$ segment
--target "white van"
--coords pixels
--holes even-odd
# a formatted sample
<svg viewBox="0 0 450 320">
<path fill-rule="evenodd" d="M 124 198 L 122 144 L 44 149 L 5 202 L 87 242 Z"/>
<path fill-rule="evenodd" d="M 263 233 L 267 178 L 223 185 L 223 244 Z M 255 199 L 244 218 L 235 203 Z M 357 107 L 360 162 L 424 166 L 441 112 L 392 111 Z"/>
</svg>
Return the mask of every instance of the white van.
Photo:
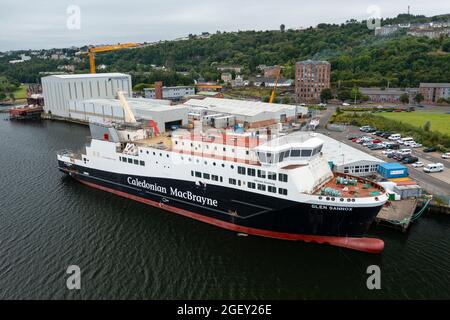
<svg viewBox="0 0 450 320">
<path fill-rule="evenodd" d="M 397 141 L 397 140 L 401 139 L 401 135 L 399 134 L 394 134 L 390 136 L 389 137 L 388 139 L 393 141 Z"/>
<path fill-rule="evenodd" d="M 427 165 L 423 168 L 424 172 L 431 173 L 438 172 L 442 172 L 444 169 L 444 165 L 441 163 L 436 163 L 434 164 L 429 164 Z"/>
<path fill-rule="evenodd" d="M 396 153 L 403 156 L 406 155 L 411 155 L 412 150 L 410 149 L 401 149 L 396 152 Z"/>
<path fill-rule="evenodd" d="M 407 138 L 402 138 L 398 140 L 398 143 L 402 144 L 411 143 L 409 142 L 414 142 L 414 138 L 412 137 L 405 137 Z"/>
</svg>

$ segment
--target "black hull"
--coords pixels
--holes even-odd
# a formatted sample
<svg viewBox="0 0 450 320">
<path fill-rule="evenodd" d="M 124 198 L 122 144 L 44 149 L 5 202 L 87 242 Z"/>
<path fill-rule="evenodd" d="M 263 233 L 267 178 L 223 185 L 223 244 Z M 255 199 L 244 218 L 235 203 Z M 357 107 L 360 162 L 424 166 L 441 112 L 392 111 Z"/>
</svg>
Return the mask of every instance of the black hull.
<svg viewBox="0 0 450 320">
<path fill-rule="evenodd" d="M 199 186 L 190 181 L 124 175 L 72 165 L 68 167 L 64 162 L 59 161 L 60 170 L 83 182 L 89 183 L 132 196 L 158 203 L 161 208 L 170 207 L 176 208 L 200 215 L 208 219 L 212 219 L 245 228 L 269 231 L 274 234 L 304 235 L 342 237 L 362 237 L 368 229 L 382 207 L 361 208 L 353 207 L 350 211 L 326 209 L 320 209 L 313 205 L 286 200 L 236 189 L 213 185 Z M 159 189 L 153 190 L 128 183 L 134 179 L 157 185 Z M 194 201 L 188 197 L 182 198 L 173 193 L 174 188 L 179 192 L 190 191 L 190 194 L 202 197 Z M 212 203 L 211 199 L 217 201 Z"/>
</svg>

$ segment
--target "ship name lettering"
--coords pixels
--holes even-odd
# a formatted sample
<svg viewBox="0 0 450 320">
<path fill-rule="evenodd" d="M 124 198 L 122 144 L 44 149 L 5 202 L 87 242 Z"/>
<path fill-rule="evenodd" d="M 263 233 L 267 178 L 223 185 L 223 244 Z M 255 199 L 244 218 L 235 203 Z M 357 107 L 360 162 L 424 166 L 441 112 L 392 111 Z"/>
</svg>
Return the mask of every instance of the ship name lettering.
<svg viewBox="0 0 450 320">
<path fill-rule="evenodd" d="M 171 195 L 188 200 L 192 201 L 197 202 L 203 205 L 207 205 L 217 207 L 218 205 L 218 201 L 213 199 L 193 194 L 191 191 L 180 191 L 176 188 L 174 188 L 170 187 Z"/>
</svg>

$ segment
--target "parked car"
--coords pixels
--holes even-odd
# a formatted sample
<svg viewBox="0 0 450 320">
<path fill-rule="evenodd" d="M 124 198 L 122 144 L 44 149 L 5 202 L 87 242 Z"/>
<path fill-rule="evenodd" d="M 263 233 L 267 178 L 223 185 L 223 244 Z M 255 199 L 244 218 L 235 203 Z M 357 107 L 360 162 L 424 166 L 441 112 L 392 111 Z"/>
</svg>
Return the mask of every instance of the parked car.
<svg viewBox="0 0 450 320">
<path fill-rule="evenodd" d="M 410 156 L 412 157 L 407 157 L 402 160 L 403 163 L 406 164 L 412 164 L 417 162 L 420 160 L 416 157 L 414 157 Z"/>
<path fill-rule="evenodd" d="M 370 150 L 381 150 L 385 148 L 382 144 L 374 144 L 368 148 L 372 149 Z"/>
<path fill-rule="evenodd" d="M 393 134 L 387 138 L 392 141 L 396 141 L 400 139 L 401 139 L 401 135 L 399 134 Z"/>
<path fill-rule="evenodd" d="M 319 103 L 318 106 L 321 107 L 325 107 L 328 105 L 324 103 Z"/>
<path fill-rule="evenodd" d="M 356 139 L 360 137 L 359 135 L 358 135 L 351 134 L 347 136 L 347 139 L 350 140 Z"/>
<path fill-rule="evenodd" d="M 383 142 L 383 141 L 379 139 L 375 139 L 371 141 L 373 142 L 371 143 L 378 144 Z"/>
<path fill-rule="evenodd" d="M 445 159 L 450 159 L 450 152 L 449 152 L 442 154 L 442 158 Z"/>
<path fill-rule="evenodd" d="M 388 156 L 386 157 L 390 158 L 394 158 L 396 154 L 397 153 L 393 152 L 386 155 Z"/>
<path fill-rule="evenodd" d="M 372 141 L 366 141 L 368 142 L 364 142 L 362 145 L 366 147 L 369 147 L 374 144 L 373 143 Z"/>
<path fill-rule="evenodd" d="M 392 155 L 396 152 L 393 150 L 387 149 L 389 150 L 386 150 L 382 151 L 382 154 L 387 155 L 385 156 L 392 154 Z"/>
<path fill-rule="evenodd" d="M 444 165 L 441 163 L 435 163 L 433 164 L 429 164 L 423 168 L 424 172 L 428 173 L 441 172 L 444 170 Z"/>
<path fill-rule="evenodd" d="M 348 103 L 342 103 L 342 106 L 350 106 L 350 104 Z"/>
<path fill-rule="evenodd" d="M 383 137 L 381 138 L 388 138 L 393 134 L 390 132 L 385 132 L 379 136 Z"/>
<path fill-rule="evenodd" d="M 424 163 L 420 161 L 416 162 L 411 165 L 416 168 L 423 167 L 424 165 Z"/>
<path fill-rule="evenodd" d="M 422 144 L 420 144 L 415 142 L 408 145 L 408 146 L 412 148 L 418 148 L 422 147 Z"/>
<path fill-rule="evenodd" d="M 428 153 L 437 151 L 437 148 L 435 147 L 427 147 L 429 148 L 425 148 L 423 151 L 423 152 Z"/>
<path fill-rule="evenodd" d="M 375 131 L 373 134 L 377 136 L 381 136 L 384 132 L 385 131 Z"/>
<path fill-rule="evenodd" d="M 414 142 L 414 138 L 412 137 L 404 137 L 406 138 L 402 138 L 398 140 L 398 143 L 402 144 L 411 143 L 409 142 Z"/>
</svg>

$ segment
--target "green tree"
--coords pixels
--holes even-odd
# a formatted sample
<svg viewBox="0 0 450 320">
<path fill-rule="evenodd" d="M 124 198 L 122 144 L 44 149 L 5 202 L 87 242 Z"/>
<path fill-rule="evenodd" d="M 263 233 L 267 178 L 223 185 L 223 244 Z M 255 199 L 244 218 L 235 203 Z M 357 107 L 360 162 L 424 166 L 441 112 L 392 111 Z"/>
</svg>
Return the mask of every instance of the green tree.
<svg viewBox="0 0 450 320">
<path fill-rule="evenodd" d="M 404 93 L 400 96 L 399 100 L 400 98 L 400 102 L 402 102 L 404 104 L 408 104 L 409 102 L 409 98 L 408 94 Z"/>
<path fill-rule="evenodd" d="M 420 93 L 419 93 L 414 97 L 414 101 L 419 104 L 424 100 L 424 96 Z"/>
<path fill-rule="evenodd" d="M 331 89 L 327 88 L 326 88 L 322 90 L 320 96 L 322 102 L 326 103 L 333 98 L 333 97 Z"/>
<path fill-rule="evenodd" d="M 339 100 L 343 102 L 351 99 L 351 94 L 350 90 L 346 89 L 340 89 L 337 96 Z"/>
</svg>

